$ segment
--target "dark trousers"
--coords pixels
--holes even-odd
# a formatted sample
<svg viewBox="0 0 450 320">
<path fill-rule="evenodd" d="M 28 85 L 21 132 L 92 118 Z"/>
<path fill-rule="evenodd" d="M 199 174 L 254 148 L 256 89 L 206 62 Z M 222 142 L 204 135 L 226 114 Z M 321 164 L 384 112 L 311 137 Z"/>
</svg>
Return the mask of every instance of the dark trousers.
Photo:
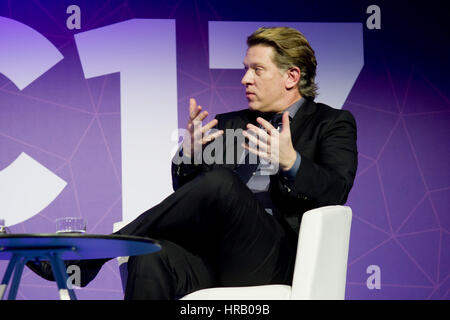
<svg viewBox="0 0 450 320">
<path fill-rule="evenodd" d="M 162 244 L 162 250 L 153 254 L 130 257 L 128 264 L 128 278 L 125 299 L 174 299 L 203 288 L 219 286 L 247 286 L 269 284 L 291 284 L 296 252 L 297 234 L 280 218 L 276 218 L 267 213 L 248 188 L 232 171 L 224 168 L 215 168 L 199 175 L 192 181 L 184 185 L 159 204 L 145 212 L 116 234 L 140 236 L 156 239 Z"/>
</svg>

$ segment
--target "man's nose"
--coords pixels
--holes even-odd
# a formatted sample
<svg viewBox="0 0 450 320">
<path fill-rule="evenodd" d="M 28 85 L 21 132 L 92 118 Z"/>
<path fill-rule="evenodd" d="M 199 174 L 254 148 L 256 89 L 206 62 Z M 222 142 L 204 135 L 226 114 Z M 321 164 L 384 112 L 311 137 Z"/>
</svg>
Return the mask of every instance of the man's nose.
<svg viewBox="0 0 450 320">
<path fill-rule="evenodd" d="M 241 82 L 244 86 L 252 83 L 252 80 L 251 71 L 252 70 L 248 69 L 241 80 Z"/>
</svg>

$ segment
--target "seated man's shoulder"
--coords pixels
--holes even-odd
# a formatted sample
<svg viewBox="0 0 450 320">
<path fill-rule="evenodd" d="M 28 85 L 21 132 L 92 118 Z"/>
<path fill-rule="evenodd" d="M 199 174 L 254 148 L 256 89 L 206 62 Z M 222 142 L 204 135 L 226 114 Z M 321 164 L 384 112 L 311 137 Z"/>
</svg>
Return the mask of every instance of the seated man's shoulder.
<svg viewBox="0 0 450 320">
<path fill-rule="evenodd" d="M 330 106 L 326 104 L 318 102 L 315 102 L 316 107 L 316 111 L 321 118 L 324 118 L 329 120 L 342 119 L 346 119 L 353 120 L 354 122 L 354 117 L 350 111 L 341 109 L 337 109 Z"/>
</svg>

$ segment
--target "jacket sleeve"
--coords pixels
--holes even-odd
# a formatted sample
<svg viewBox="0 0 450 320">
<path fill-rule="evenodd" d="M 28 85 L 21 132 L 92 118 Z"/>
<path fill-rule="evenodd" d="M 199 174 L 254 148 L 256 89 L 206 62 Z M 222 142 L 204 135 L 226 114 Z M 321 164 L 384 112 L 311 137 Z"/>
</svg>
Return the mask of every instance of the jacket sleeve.
<svg viewBox="0 0 450 320">
<path fill-rule="evenodd" d="M 190 159 L 184 156 L 183 157 L 181 146 L 172 160 L 171 168 L 172 182 L 173 189 L 174 191 L 178 190 L 181 186 L 190 181 L 197 176 L 202 169 L 202 164 L 192 164 Z"/>
<path fill-rule="evenodd" d="M 171 169 L 172 181 L 173 190 L 175 191 L 185 184 L 193 179 L 201 172 L 210 166 L 203 163 L 196 164 L 192 163 L 193 159 L 187 157 L 182 154 L 182 150 L 181 145 L 177 152 L 172 159 Z M 219 119 L 221 115 L 216 115 L 215 119 L 219 120 L 218 126 L 220 126 L 221 122 Z"/>
<path fill-rule="evenodd" d="M 294 180 L 280 175 L 277 176 L 279 189 L 283 195 L 291 199 L 297 199 L 300 205 L 308 207 L 316 207 L 330 205 L 344 204 L 353 185 L 357 167 L 356 123 L 351 113 L 345 110 L 338 113 L 321 134 L 317 142 L 315 157 L 314 162 L 304 155 L 298 150 L 301 156 L 301 163 Z"/>
</svg>

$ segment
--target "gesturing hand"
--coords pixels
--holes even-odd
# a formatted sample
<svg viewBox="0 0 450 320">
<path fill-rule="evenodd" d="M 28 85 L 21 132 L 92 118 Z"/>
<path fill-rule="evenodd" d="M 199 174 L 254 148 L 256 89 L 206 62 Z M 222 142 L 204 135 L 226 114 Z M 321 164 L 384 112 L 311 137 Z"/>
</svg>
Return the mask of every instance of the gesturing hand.
<svg viewBox="0 0 450 320">
<path fill-rule="evenodd" d="M 264 128 L 260 128 L 252 124 L 247 124 L 247 130 L 242 133 L 253 145 L 243 144 L 243 147 L 252 153 L 275 164 L 279 164 L 281 170 L 287 171 L 294 165 L 297 155 L 295 149 L 293 148 L 289 121 L 289 113 L 284 111 L 282 118 L 282 130 L 279 132 L 271 123 L 260 117 L 257 118 L 257 122 Z"/>
<path fill-rule="evenodd" d="M 222 135 L 225 131 L 220 130 L 211 134 L 207 134 L 209 130 L 218 124 L 217 118 L 209 122 L 204 126 L 202 126 L 202 121 L 208 116 L 208 112 L 206 111 L 201 112 L 202 107 L 198 105 L 195 99 L 191 97 L 189 107 L 189 120 L 187 126 L 187 130 L 188 134 L 184 137 L 182 146 L 183 150 L 183 154 L 189 157 L 192 157 L 202 151 L 202 147 L 207 143 L 213 140 Z"/>
</svg>

